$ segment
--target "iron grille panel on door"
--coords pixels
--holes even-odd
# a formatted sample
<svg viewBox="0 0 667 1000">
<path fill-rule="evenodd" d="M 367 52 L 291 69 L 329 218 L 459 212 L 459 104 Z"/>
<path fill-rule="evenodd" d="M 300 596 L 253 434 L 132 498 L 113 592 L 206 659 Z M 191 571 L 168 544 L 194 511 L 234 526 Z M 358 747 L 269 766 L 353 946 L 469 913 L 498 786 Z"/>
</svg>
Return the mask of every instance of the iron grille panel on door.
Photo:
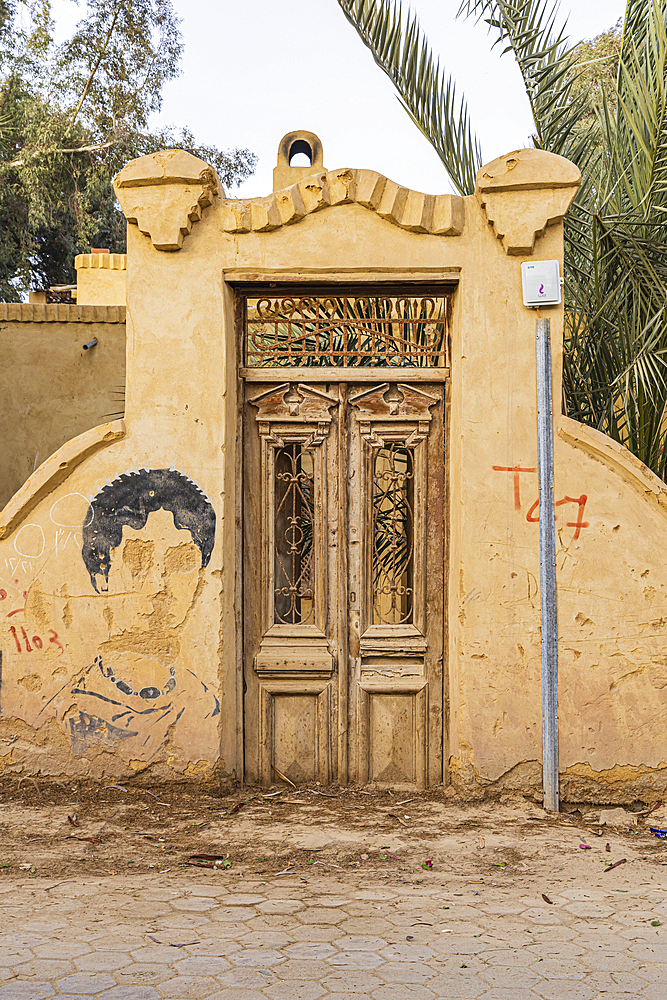
<svg viewBox="0 0 667 1000">
<path fill-rule="evenodd" d="M 313 558 L 313 519 L 315 494 L 314 456 L 313 451 L 298 443 L 292 443 L 275 450 L 275 566 L 274 619 L 277 624 L 309 624 L 313 622 L 315 585 Z"/>
<path fill-rule="evenodd" d="M 398 368 L 448 368 L 448 330 L 451 293 L 440 292 L 436 294 L 347 294 L 320 296 L 272 295 L 248 295 L 245 299 L 245 364 L 247 368 L 275 367 Z"/>
<path fill-rule="evenodd" d="M 413 623 L 414 520 L 414 457 L 412 449 L 392 443 L 373 452 L 373 485 L 370 500 L 372 511 L 371 543 L 372 549 L 372 623 L 391 625 Z"/>
</svg>

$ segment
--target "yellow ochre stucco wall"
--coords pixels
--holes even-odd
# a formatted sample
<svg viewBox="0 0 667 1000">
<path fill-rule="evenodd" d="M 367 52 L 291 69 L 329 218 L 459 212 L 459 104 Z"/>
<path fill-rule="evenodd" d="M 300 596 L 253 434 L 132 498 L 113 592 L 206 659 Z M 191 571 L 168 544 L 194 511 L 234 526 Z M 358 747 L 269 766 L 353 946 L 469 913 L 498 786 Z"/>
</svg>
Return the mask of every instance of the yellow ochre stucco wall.
<svg viewBox="0 0 667 1000">
<path fill-rule="evenodd" d="M 75 257 L 75 268 L 77 272 L 77 305 L 96 305 L 101 304 L 122 306 L 126 305 L 126 254 L 97 253 L 79 254 Z"/>
<path fill-rule="evenodd" d="M 0 411 L 0 508 L 4 506 L 40 463 L 71 438 L 109 419 L 114 412 L 122 412 L 125 377 L 125 306 L 19 303 L 0 303 L 0 339 L 2 407 Z M 92 340 L 98 341 L 93 348 L 83 349 Z"/>
<path fill-rule="evenodd" d="M 522 305 L 520 263 L 527 259 L 563 260 L 562 218 L 578 188 L 578 170 L 566 160 L 540 151 L 520 149 L 481 168 L 475 195 L 429 197 L 401 188 L 371 171 L 322 169 L 262 199 L 227 200 L 212 168 L 179 150 L 155 154 L 129 163 L 116 180 L 116 192 L 128 219 L 126 415 L 71 440 L 40 466 L 0 514 L 0 767 L 27 774 L 119 777 L 146 770 L 154 778 L 242 774 L 242 719 L 237 456 L 240 445 L 233 282 L 239 280 L 397 280 L 458 274 L 452 325 L 450 403 L 446 458 L 449 489 L 446 732 L 447 781 L 464 791 L 538 790 L 541 778 L 541 674 L 534 312 Z M 625 450 L 600 434 L 557 414 L 554 419 L 558 555 L 561 778 L 564 798 L 610 802 L 658 797 L 667 784 L 663 731 L 667 682 L 667 574 L 662 553 L 667 537 L 667 488 Z M 123 543 L 105 528 L 104 499 L 114 489 L 149 518 Z M 555 401 L 560 399 L 563 310 L 550 308 Z M 170 710 L 160 717 L 135 691 L 140 682 L 170 696 Z M 108 561 L 109 582 L 91 572 L 90 551 Z M 167 494 L 176 516 L 150 505 Z M 120 678 L 130 693 L 109 695 Z"/>
</svg>

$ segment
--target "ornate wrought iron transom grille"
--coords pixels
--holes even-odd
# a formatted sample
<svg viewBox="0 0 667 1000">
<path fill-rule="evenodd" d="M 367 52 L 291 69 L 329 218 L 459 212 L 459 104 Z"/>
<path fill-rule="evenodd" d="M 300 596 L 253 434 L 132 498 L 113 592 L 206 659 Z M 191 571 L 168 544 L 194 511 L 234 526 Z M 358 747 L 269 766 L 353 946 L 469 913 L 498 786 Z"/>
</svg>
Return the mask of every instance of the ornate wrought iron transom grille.
<svg viewBox="0 0 667 1000">
<path fill-rule="evenodd" d="M 300 444 L 289 444 L 275 451 L 275 521 L 274 566 L 275 580 L 274 603 L 274 622 L 282 624 L 313 624 L 314 609 L 313 525 L 314 503 L 314 453 Z"/>
<path fill-rule="evenodd" d="M 439 368 L 448 366 L 447 337 L 449 294 L 443 292 L 435 295 L 415 294 L 303 296 L 247 296 L 246 301 L 245 334 L 245 363 L 247 367 L 416 367 Z"/>
<path fill-rule="evenodd" d="M 372 570 L 373 624 L 407 624 L 413 621 L 413 579 L 414 557 L 413 527 L 414 489 L 414 451 L 402 445 L 393 444 L 373 451 L 372 542 Z"/>
</svg>

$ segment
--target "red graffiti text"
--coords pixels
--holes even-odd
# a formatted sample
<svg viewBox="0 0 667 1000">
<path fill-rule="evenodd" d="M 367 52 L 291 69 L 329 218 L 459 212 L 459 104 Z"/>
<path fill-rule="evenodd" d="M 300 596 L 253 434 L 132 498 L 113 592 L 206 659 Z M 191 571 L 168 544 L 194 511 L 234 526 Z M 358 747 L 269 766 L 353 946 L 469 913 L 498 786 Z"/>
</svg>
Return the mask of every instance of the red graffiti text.
<svg viewBox="0 0 667 1000">
<path fill-rule="evenodd" d="M 584 513 L 588 497 L 585 493 L 578 497 L 565 496 L 561 499 L 557 500 L 555 504 L 556 508 L 560 507 L 566 504 L 575 504 L 578 508 L 576 520 L 566 522 L 566 526 L 574 528 L 573 540 L 577 540 L 580 536 L 582 529 L 590 527 L 590 522 L 584 520 Z M 493 470 L 513 474 L 514 504 L 515 510 L 521 510 L 522 506 L 520 494 L 520 475 L 527 473 L 537 473 L 537 468 L 515 466 L 511 467 L 497 466 L 492 466 Z M 539 523 L 539 498 L 527 509 L 526 520 L 531 523 Z M 556 511 L 556 521 L 558 518 L 558 511 Z"/>
<path fill-rule="evenodd" d="M 41 650 L 44 645 L 44 639 L 38 635 L 33 635 L 30 639 L 24 626 L 20 626 L 20 637 L 16 627 L 13 624 L 10 629 L 19 653 L 27 652 L 29 653 L 35 650 Z M 61 654 L 64 652 L 64 648 L 59 639 L 58 633 L 52 629 L 48 629 L 49 635 L 48 642 L 53 644 L 59 648 Z"/>
</svg>

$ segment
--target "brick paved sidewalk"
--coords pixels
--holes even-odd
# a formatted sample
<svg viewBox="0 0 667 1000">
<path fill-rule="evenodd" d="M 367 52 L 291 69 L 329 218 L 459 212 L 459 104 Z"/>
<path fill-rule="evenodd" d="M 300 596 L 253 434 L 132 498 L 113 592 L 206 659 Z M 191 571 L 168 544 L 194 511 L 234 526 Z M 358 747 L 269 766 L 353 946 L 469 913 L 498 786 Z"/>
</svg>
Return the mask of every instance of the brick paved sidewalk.
<svg viewBox="0 0 667 1000">
<path fill-rule="evenodd" d="M 667 893 L 660 873 L 650 885 L 620 890 L 611 886 L 549 889 L 553 906 L 542 900 L 539 890 L 474 884 L 468 879 L 428 877 L 420 884 L 373 884 L 359 872 L 296 878 L 291 874 L 251 880 L 228 873 L 208 873 L 193 868 L 184 873 L 110 879 L 4 879 L 0 891 L 0 1000 L 46 1000 L 50 998 L 122 1000 L 344 1000 L 429 1000 L 433 997 L 494 1000 L 611 1000 L 665 1000 L 667 996 Z"/>
</svg>

